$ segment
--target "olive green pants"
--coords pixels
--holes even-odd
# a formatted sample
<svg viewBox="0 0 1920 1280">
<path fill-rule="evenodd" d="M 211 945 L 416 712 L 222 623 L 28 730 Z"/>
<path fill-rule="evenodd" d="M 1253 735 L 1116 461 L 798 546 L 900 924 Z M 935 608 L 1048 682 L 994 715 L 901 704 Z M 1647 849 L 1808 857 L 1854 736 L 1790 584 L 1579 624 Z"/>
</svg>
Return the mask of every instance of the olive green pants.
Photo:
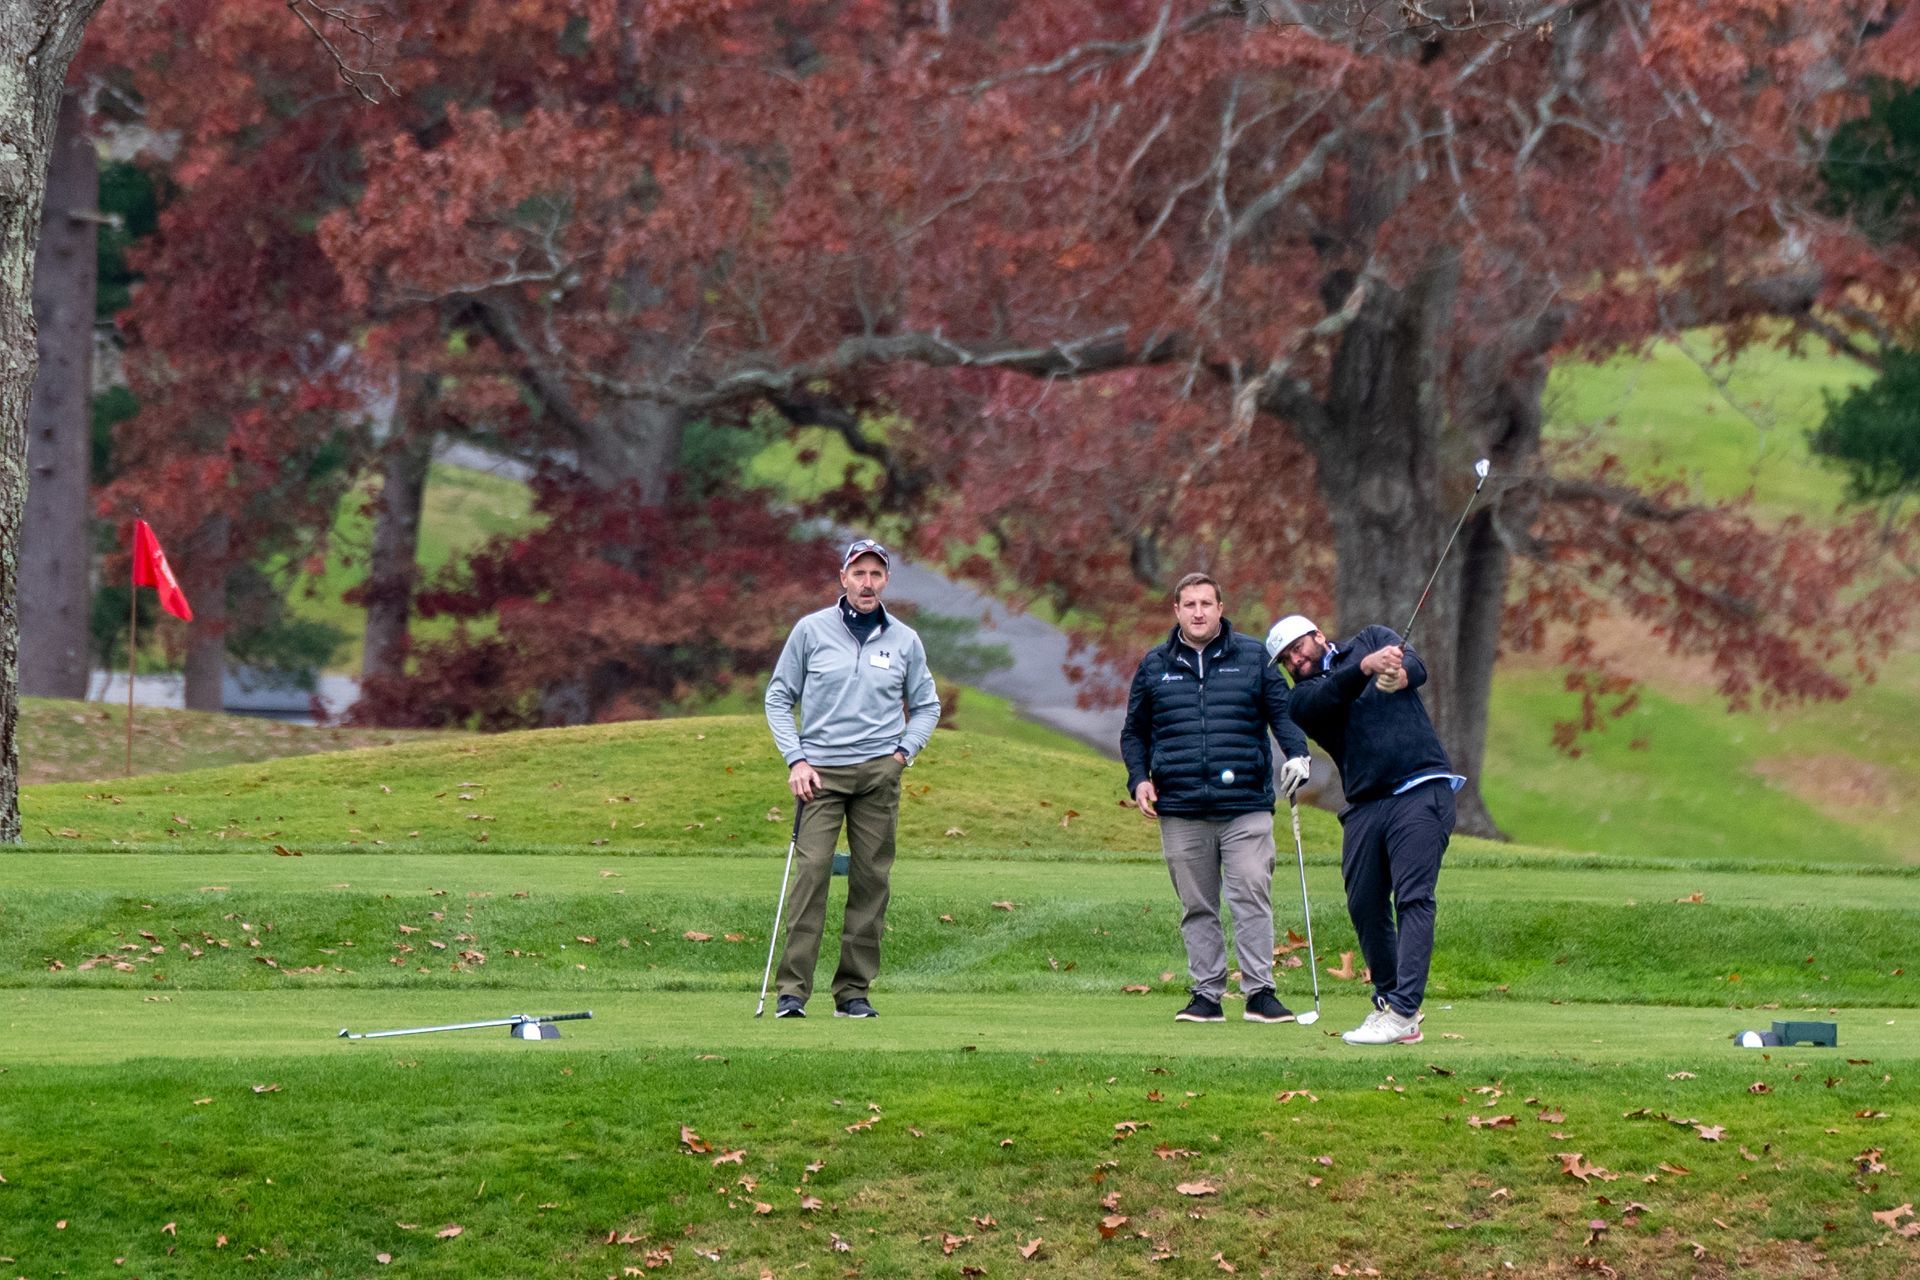
<svg viewBox="0 0 1920 1280">
<path fill-rule="evenodd" d="M 865 997 L 878 970 L 895 841 L 903 763 L 891 754 L 850 766 L 815 766 L 822 783 L 813 800 L 805 803 L 798 830 L 793 878 L 784 907 L 789 928 L 778 972 L 777 993 L 806 1000 L 811 993 L 824 930 L 833 852 L 844 822 L 850 854 L 847 894 L 838 966 L 831 986 L 836 1007 L 855 997 Z"/>
</svg>

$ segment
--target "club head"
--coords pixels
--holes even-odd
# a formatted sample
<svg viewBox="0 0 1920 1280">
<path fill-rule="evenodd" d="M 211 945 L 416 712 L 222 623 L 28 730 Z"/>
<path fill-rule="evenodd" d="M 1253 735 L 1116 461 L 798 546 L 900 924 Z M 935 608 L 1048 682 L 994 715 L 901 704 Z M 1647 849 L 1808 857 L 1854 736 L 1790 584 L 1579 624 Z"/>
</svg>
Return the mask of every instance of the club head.
<svg viewBox="0 0 1920 1280">
<path fill-rule="evenodd" d="M 338 1034 L 338 1038 L 348 1038 L 350 1034 L 348 1028 L 342 1028 Z"/>
<path fill-rule="evenodd" d="M 1490 473 L 1490 463 L 1488 459 L 1482 458 L 1474 463 L 1474 471 L 1478 480 L 1483 481 L 1487 478 Z"/>
<path fill-rule="evenodd" d="M 1320 1012 L 1317 1009 L 1301 1013 L 1296 1020 L 1299 1025 L 1311 1025 L 1317 1022 L 1320 1016 Z"/>
</svg>

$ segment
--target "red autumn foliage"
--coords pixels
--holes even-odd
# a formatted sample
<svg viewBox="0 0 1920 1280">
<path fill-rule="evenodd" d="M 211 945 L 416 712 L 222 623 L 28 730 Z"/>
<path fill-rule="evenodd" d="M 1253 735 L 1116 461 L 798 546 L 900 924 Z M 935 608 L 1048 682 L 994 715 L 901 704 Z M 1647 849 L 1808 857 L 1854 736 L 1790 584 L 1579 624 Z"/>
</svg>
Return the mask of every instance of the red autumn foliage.
<svg viewBox="0 0 1920 1280">
<path fill-rule="evenodd" d="M 1915 599 L 1885 567 L 1914 533 L 1853 521 L 1817 531 L 1631 480 L 1614 459 L 1544 443 L 1542 392 L 1554 359 L 1635 347 L 1682 327 L 1716 324 L 1728 347 L 1913 323 L 1912 262 L 1822 212 L 1817 170 L 1824 134 L 1860 107 L 1865 75 L 1920 72 L 1912 21 L 1877 22 L 1880 5 L 1607 4 L 1556 11 L 1550 27 L 1513 4 L 1187 8 L 1152 0 L 967 7 L 877 2 L 649 5 L 486 0 L 384 18 L 380 67 L 399 92 L 371 107 L 341 90 L 298 23 L 231 2 L 178 0 L 126 16 L 116 58 L 182 140 L 165 243 L 180 257 L 176 332 L 144 317 L 139 332 L 218 404 L 214 333 L 246 347 L 242 385 L 277 387 L 310 333 L 349 333 L 357 378 L 377 384 L 401 359 L 445 374 L 452 414 L 572 464 L 580 496 L 542 498 L 560 527 L 647 540 L 579 567 L 557 534 L 482 554 L 460 608 L 500 610 L 502 632 L 564 634 L 566 585 L 583 573 L 598 592 L 682 590 L 628 568 L 680 538 L 677 522 L 624 526 L 588 492 L 628 491 L 666 521 L 747 496 L 671 497 L 672 446 L 687 423 L 762 407 L 840 432 L 887 467 L 880 499 L 904 511 L 922 551 L 986 550 L 962 567 L 997 588 L 1037 593 L 1075 620 L 1096 659 L 1123 659 L 1163 623 L 1166 580 L 1196 565 L 1225 578 L 1235 620 L 1252 631 L 1282 607 L 1307 609 L 1335 630 L 1405 617 L 1484 455 L 1496 473 L 1421 621 L 1431 702 L 1457 766 L 1477 774 L 1495 652 L 1561 644 L 1591 728 L 1634 673 L 1607 671 L 1585 631 L 1601 610 L 1635 615 L 1664 646 L 1709 655 L 1730 700 L 1838 696 L 1885 652 Z M 513 722 L 548 678 L 503 639 L 420 656 L 426 685 L 470 684 L 481 721 Z M 647 681 L 610 604 L 597 630 L 617 679 Z M 757 564 L 781 564 L 777 520 L 762 515 Z M 878 408 L 912 423 L 883 439 L 861 415 Z M 1467 829 L 1491 827 L 1472 790 L 1461 797 Z"/>
</svg>

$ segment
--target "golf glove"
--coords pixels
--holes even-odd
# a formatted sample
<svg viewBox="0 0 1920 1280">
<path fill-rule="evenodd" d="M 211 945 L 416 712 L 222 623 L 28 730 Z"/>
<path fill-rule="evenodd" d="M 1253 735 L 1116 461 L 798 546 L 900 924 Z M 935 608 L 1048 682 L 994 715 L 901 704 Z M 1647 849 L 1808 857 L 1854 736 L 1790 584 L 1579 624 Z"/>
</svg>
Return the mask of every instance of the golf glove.
<svg viewBox="0 0 1920 1280">
<path fill-rule="evenodd" d="M 1309 757 L 1289 757 L 1280 769 L 1279 780 L 1281 789 L 1287 800 L 1292 800 L 1309 779 L 1311 767 Z"/>
</svg>

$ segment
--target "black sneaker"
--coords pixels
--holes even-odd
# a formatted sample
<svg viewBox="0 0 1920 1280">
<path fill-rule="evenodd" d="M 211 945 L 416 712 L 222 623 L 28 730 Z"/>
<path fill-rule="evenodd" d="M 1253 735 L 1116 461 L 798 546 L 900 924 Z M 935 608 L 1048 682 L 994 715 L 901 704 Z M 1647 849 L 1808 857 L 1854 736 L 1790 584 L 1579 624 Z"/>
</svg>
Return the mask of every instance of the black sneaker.
<svg viewBox="0 0 1920 1280">
<path fill-rule="evenodd" d="M 864 997 L 854 997 L 836 1005 L 835 1017 L 852 1018 L 874 1018 L 878 1016 L 877 1011 Z"/>
<path fill-rule="evenodd" d="M 1196 1022 L 1224 1022 L 1225 1018 L 1220 1002 L 1194 993 L 1187 1006 L 1175 1015 L 1175 1021 Z"/>
<path fill-rule="evenodd" d="M 799 997 L 788 995 L 778 996 L 776 1018 L 806 1018 L 805 1001 Z"/>
<path fill-rule="evenodd" d="M 1251 1022 L 1278 1023 L 1292 1022 L 1296 1019 L 1294 1013 L 1278 1000 L 1271 989 L 1259 989 L 1248 995 L 1243 1019 Z"/>
</svg>

